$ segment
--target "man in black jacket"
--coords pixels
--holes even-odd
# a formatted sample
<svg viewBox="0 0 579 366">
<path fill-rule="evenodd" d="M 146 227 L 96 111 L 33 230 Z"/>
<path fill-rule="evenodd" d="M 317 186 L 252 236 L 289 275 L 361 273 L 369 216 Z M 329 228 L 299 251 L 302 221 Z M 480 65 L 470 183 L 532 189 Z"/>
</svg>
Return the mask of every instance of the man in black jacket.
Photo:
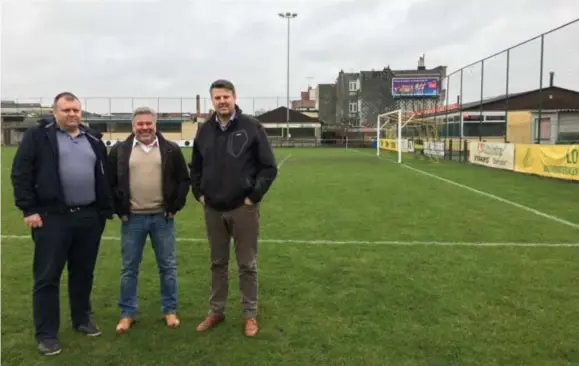
<svg viewBox="0 0 579 366">
<path fill-rule="evenodd" d="M 24 135 L 13 161 L 11 176 L 16 206 L 23 212 L 24 222 L 30 228 L 34 244 L 33 275 L 34 279 L 33 298 L 33 309 L 38 351 L 45 355 L 53 355 L 62 352 L 58 337 L 60 321 L 59 286 L 64 267 L 68 262 L 68 283 L 70 308 L 72 324 L 75 329 L 90 336 L 100 336 L 100 330 L 92 323 L 90 298 L 93 282 L 93 274 L 98 254 L 101 237 L 107 218 L 112 218 L 112 209 L 106 168 L 107 152 L 100 133 L 81 125 L 81 105 L 78 98 L 71 93 L 65 92 L 54 97 L 53 117 L 41 119 L 38 125 L 29 129 Z"/>
<path fill-rule="evenodd" d="M 253 117 L 243 114 L 237 105 L 235 89 L 231 82 L 224 80 L 218 80 L 211 85 L 210 92 L 215 112 L 198 130 L 193 147 L 191 167 L 192 192 L 195 198 L 204 205 L 206 228 L 211 250 L 212 273 L 209 315 L 197 327 L 198 331 L 205 331 L 223 320 L 228 293 L 228 267 L 230 251 L 229 244 L 233 236 L 239 274 L 241 301 L 244 319 L 244 333 L 248 336 L 254 336 L 258 330 L 256 318 L 258 293 L 256 256 L 259 230 L 259 205 L 272 184 L 277 175 L 277 165 L 263 126 Z"/>
<path fill-rule="evenodd" d="M 165 139 L 156 128 L 156 113 L 150 108 L 144 107 L 134 110 L 132 121 L 133 133 L 124 141 L 115 145 L 110 152 L 109 165 L 115 211 L 122 221 L 121 238 L 122 271 L 121 275 L 119 300 L 120 316 L 116 331 L 122 333 L 128 331 L 133 323 L 137 309 L 137 286 L 139 269 L 146 238 L 150 236 L 159 272 L 161 300 L 161 311 L 168 327 L 178 327 L 180 322 L 177 316 L 177 287 L 175 222 L 174 217 L 185 205 L 190 183 L 186 162 L 178 145 Z"/>
</svg>

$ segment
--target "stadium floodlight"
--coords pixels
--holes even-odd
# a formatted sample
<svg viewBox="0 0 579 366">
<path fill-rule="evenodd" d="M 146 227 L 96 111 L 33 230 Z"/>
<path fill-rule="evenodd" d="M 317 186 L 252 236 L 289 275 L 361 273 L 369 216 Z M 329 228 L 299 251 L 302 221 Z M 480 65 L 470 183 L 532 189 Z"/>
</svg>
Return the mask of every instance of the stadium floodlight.
<svg viewBox="0 0 579 366">
<path fill-rule="evenodd" d="M 290 12 L 284 13 L 278 13 L 279 17 L 287 20 L 287 54 L 286 77 L 286 113 L 286 121 L 287 135 L 286 137 L 288 141 L 291 137 L 290 128 L 290 111 L 291 107 L 290 98 L 290 20 L 296 18 L 298 14 Z"/>
</svg>

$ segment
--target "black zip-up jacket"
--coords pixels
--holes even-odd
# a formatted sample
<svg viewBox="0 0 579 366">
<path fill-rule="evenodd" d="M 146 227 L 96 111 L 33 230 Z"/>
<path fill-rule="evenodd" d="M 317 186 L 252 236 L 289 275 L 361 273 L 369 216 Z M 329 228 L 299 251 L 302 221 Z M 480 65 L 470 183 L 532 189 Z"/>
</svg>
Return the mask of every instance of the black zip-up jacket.
<svg viewBox="0 0 579 366">
<path fill-rule="evenodd" d="M 178 145 L 175 143 L 165 139 L 161 133 L 157 131 L 158 142 L 161 156 L 162 176 L 162 186 L 165 209 L 166 213 L 174 214 L 182 209 L 185 205 L 190 183 L 188 169 L 183 155 Z M 129 167 L 129 162 L 132 151 L 135 135 L 131 134 L 127 139 L 114 145 L 111 150 L 109 156 L 109 167 L 108 167 L 113 195 L 114 210 L 119 217 L 130 214 L 131 210 L 130 196 Z"/>
<path fill-rule="evenodd" d="M 199 127 L 193 144 L 191 164 L 191 171 L 192 193 L 197 201 L 202 195 L 206 205 L 220 211 L 228 211 L 243 206 L 245 198 L 249 198 L 253 203 L 261 202 L 277 175 L 277 165 L 264 128 L 258 120 L 245 114 L 236 106 L 235 117 L 225 131 L 221 129 L 215 113 L 204 123 Z"/>
<path fill-rule="evenodd" d="M 27 130 L 20 143 L 12 164 L 11 181 L 12 181 L 15 204 L 23 213 L 24 217 L 34 214 L 65 213 L 68 207 L 65 202 L 59 172 L 59 157 L 57 137 L 57 125 L 54 117 L 47 117 L 39 120 L 37 125 Z M 106 168 L 107 162 L 107 150 L 101 139 L 102 133 L 82 125 L 79 128 L 86 133 L 89 142 L 96 156 L 95 174 L 96 200 L 95 204 L 101 215 L 107 218 L 112 218 L 112 202 L 110 193 Z"/>
</svg>

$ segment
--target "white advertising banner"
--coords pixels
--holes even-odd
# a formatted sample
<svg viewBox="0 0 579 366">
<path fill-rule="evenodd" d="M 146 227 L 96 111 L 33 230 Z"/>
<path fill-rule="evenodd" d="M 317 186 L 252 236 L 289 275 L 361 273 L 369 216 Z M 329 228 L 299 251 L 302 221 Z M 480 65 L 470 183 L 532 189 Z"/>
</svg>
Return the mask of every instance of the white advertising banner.
<svg viewBox="0 0 579 366">
<path fill-rule="evenodd" d="M 176 143 L 181 147 L 192 147 L 193 145 L 193 140 L 174 140 L 172 141 Z"/>
<path fill-rule="evenodd" d="M 444 152 L 445 146 L 444 141 L 426 141 L 424 144 L 424 154 L 428 156 L 444 157 L 445 155 L 445 150 Z"/>
<path fill-rule="evenodd" d="M 471 141 L 469 144 L 469 162 L 473 164 L 483 165 L 488 167 L 509 170 L 514 170 L 515 156 L 515 144 L 484 142 Z"/>
<path fill-rule="evenodd" d="M 194 140 L 170 140 L 175 143 L 180 147 L 192 147 L 194 142 Z M 124 139 L 122 140 L 103 140 L 103 144 L 104 143 L 106 147 L 111 147 L 120 142 L 124 141 Z"/>
</svg>

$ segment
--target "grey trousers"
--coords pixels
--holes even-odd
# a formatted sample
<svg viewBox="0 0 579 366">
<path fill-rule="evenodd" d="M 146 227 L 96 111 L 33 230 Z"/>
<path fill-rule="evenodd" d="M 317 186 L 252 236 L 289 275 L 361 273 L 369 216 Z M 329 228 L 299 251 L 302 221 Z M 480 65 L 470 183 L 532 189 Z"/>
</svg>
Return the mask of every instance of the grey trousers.
<svg viewBox="0 0 579 366">
<path fill-rule="evenodd" d="M 228 294 L 228 267 L 230 256 L 230 244 L 232 237 L 238 267 L 242 314 L 247 318 L 257 316 L 258 287 L 257 270 L 257 256 L 259 229 L 259 205 L 245 206 L 227 212 L 220 212 L 205 206 L 204 210 L 207 235 L 210 246 L 211 260 L 211 286 L 209 302 L 211 315 L 224 315 Z"/>
</svg>

